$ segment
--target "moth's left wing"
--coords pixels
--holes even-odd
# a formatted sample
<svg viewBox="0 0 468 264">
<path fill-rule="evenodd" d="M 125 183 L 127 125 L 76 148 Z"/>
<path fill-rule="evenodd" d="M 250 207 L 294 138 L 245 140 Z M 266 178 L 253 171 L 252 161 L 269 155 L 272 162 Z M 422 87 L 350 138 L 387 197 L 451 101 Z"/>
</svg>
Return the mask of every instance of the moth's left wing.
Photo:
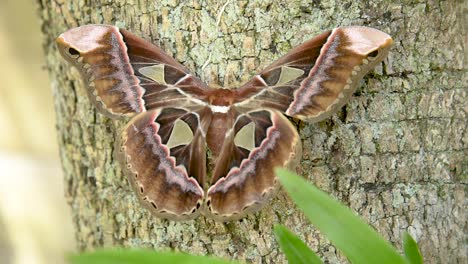
<svg viewBox="0 0 468 264">
<path fill-rule="evenodd" d="M 322 34 L 293 49 L 283 57 L 268 67 L 238 90 L 240 100 L 235 106 L 249 108 L 262 107 L 276 109 L 290 116 L 309 121 L 319 121 L 329 116 L 344 105 L 355 90 L 363 76 L 372 69 L 386 57 L 393 41 L 390 36 L 378 30 L 372 28 L 355 26 L 338 28 Z"/>
<path fill-rule="evenodd" d="M 227 134 L 212 175 L 212 186 L 208 189 L 205 210 L 205 214 L 215 219 L 222 221 L 239 219 L 252 212 L 259 210 L 275 192 L 278 185 L 273 169 L 278 166 L 295 167 L 297 160 L 301 155 L 301 142 L 296 129 L 286 117 L 278 111 L 269 109 L 261 109 L 241 113 L 237 118 L 232 129 Z"/>
<path fill-rule="evenodd" d="M 191 104 L 195 101 L 201 102 L 207 88 L 205 84 L 192 74 L 183 66 L 157 46 L 123 29 L 108 25 L 86 25 L 71 29 L 59 36 L 56 41 L 59 50 L 63 57 L 79 70 L 86 85 L 89 98 L 101 113 L 113 118 L 125 115 L 131 115 L 160 107 Z"/>
</svg>

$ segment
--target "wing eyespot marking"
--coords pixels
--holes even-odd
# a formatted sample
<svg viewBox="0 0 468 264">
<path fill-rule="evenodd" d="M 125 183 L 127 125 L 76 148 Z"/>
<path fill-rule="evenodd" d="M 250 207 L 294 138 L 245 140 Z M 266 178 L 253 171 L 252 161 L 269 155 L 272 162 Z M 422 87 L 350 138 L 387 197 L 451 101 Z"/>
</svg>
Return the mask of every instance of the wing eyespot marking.
<svg viewBox="0 0 468 264">
<path fill-rule="evenodd" d="M 68 53 L 73 56 L 78 56 L 80 55 L 79 51 L 78 51 L 75 49 L 71 47 L 69 48 L 68 49 Z"/>
<path fill-rule="evenodd" d="M 80 58 L 81 55 L 79 51 L 72 47 L 69 47 L 66 51 L 68 55 L 72 58 L 76 59 Z"/>
<path fill-rule="evenodd" d="M 367 58 L 368 57 L 372 59 L 375 59 L 379 54 L 379 50 L 377 49 L 367 54 Z"/>
</svg>

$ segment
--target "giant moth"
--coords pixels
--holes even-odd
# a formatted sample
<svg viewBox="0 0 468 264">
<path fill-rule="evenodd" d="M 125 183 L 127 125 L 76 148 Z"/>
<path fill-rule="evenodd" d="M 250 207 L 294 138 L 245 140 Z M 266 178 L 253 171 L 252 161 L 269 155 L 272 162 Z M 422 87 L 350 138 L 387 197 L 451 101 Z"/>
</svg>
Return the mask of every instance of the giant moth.
<svg viewBox="0 0 468 264">
<path fill-rule="evenodd" d="M 284 56 L 266 68 L 238 89 L 210 88 L 161 49 L 123 29 L 107 25 L 87 25 L 72 29 L 60 35 L 56 41 L 61 55 L 81 72 L 90 99 L 101 113 L 111 118 L 132 116 L 116 144 L 117 156 L 141 202 L 157 216 L 177 220 L 192 219 L 200 214 L 222 221 L 238 219 L 261 208 L 275 192 L 278 184 L 273 171 L 276 166 L 294 166 L 301 155 L 301 142 L 296 129 L 285 116 L 311 122 L 318 122 L 330 116 L 346 103 L 358 86 L 362 77 L 372 69 L 387 56 L 392 40 L 390 36 L 376 29 L 365 27 L 340 27 L 319 35 L 296 47 Z"/>
</svg>

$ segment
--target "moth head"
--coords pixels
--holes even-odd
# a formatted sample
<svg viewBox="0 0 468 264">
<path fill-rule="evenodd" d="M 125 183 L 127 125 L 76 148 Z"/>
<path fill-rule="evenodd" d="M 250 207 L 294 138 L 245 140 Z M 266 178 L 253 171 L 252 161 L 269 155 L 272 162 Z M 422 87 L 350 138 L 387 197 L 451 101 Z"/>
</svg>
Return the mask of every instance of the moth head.
<svg viewBox="0 0 468 264">
<path fill-rule="evenodd" d="M 98 51 L 104 47 L 105 40 L 112 37 L 112 33 L 113 27 L 102 25 L 87 25 L 71 29 L 61 34 L 56 40 L 57 47 L 62 56 L 68 61 L 74 64 L 83 60 L 86 56 Z"/>
</svg>

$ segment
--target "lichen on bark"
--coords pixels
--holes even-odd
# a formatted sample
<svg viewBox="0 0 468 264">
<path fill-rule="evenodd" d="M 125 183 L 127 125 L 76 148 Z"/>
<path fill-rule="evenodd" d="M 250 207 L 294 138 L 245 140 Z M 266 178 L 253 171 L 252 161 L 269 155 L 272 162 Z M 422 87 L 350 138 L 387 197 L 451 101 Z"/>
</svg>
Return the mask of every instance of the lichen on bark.
<svg viewBox="0 0 468 264">
<path fill-rule="evenodd" d="M 156 43 L 211 85 L 235 87 L 247 80 L 257 71 L 287 52 L 290 48 L 323 31 L 342 25 L 364 25 L 374 27 L 390 34 L 395 39 L 395 45 L 386 61 L 364 80 L 348 105 L 331 118 L 316 124 L 306 124 L 300 132 L 304 150 L 300 171 L 309 180 L 355 210 L 387 239 L 401 249 L 402 233 L 407 230 L 418 242 L 427 263 L 462 263 L 468 261 L 465 250 L 466 208 L 465 192 L 468 174 L 467 98 L 467 81 L 462 1 L 307 1 L 277 1 L 247 0 L 223 2 L 215 1 L 151 1 L 147 0 L 93 1 L 54 1 L 38 0 L 40 16 L 43 22 L 44 44 L 53 87 L 60 147 L 66 186 L 66 198 L 71 206 L 78 245 L 81 250 L 115 246 L 155 248 L 159 250 L 172 249 L 198 254 L 211 254 L 258 263 L 285 263 L 272 232 L 273 224 L 282 223 L 292 229 L 329 263 L 347 262 L 336 249 L 313 228 L 282 191 L 265 209 L 238 222 L 218 223 L 202 217 L 189 222 L 173 222 L 154 218 L 140 205 L 112 155 L 114 141 L 125 121 L 112 121 L 97 113 L 88 100 L 78 73 L 61 59 L 54 45 L 54 38 L 69 28 L 91 23 L 101 23 L 118 25 Z"/>
</svg>

